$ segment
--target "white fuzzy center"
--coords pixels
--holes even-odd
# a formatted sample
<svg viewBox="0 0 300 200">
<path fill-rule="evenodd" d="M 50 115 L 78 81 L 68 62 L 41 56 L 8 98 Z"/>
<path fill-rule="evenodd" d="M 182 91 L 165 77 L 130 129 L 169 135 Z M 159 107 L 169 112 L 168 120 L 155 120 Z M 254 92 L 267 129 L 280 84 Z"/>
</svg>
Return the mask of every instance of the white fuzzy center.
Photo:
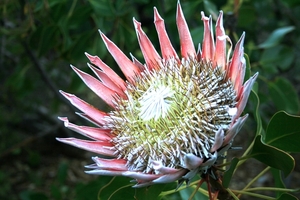
<svg viewBox="0 0 300 200">
<path fill-rule="evenodd" d="M 170 109 L 172 101 L 172 98 L 174 93 L 170 88 L 163 85 L 159 85 L 159 86 L 150 87 L 139 99 L 140 106 L 139 110 L 140 110 L 139 116 L 144 120 L 147 121 L 151 119 L 153 119 L 158 120 L 160 117 L 165 118 L 165 117 Z"/>
</svg>

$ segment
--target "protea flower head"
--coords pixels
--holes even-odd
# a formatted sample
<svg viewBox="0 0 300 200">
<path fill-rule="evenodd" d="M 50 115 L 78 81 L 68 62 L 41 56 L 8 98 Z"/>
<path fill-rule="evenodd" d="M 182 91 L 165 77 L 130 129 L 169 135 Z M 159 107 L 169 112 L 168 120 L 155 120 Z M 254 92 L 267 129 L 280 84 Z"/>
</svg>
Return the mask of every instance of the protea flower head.
<svg viewBox="0 0 300 200">
<path fill-rule="evenodd" d="M 78 126 L 69 122 L 66 117 L 59 117 L 68 128 L 90 138 L 90 140 L 84 140 L 73 138 L 57 138 L 60 141 L 103 156 L 93 158 L 94 164 L 87 166 L 90 170 L 85 173 L 99 175 L 122 176 L 133 178 L 136 182 L 135 187 L 142 187 L 157 183 L 166 183 L 178 180 L 179 182 L 188 181 L 196 175 L 200 173 L 204 174 L 222 158 L 224 154 L 231 146 L 234 138 L 244 123 L 248 115 L 241 116 L 253 85 L 257 76 L 257 73 L 244 83 L 245 66 L 244 51 L 243 45 L 245 34 L 239 39 L 231 56 L 231 43 L 223 28 L 223 12 L 219 14 L 216 24 L 214 40 L 211 16 L 207 17 L 201 12 L 204 28 L 204 39 L 201 47 L 196 51 L 179 2 L 176 17 L 181 49 L 181 57 L 177 55 L 169 40 L 164 23 L 156 8 L 154 8 L 154 22 L 158 35 L 161 51 L 161 55 L 157 52 L 151 42 L 141 28 L 141 23 L 133 19 L 134 25 L 141 50 L 146 64 L 142 64 L 134 56 L 131 60 L 110 40 L 101 32 L 99 32 L 108 50 L 124 74 L 127 80 L 122 79 L 98 57 L 85 53 L 92 64 L 88 64 L 98 79 L 76 68 L 71 66 L 89 88 L 93 91 L 113 109 L 107 113 L 99 110 L 72 94 L 61 92 L 72 104 L 82 111 L 79 115 L 94 123 L 97 127 Z M 230 47 L 225 46 L 229 43 Z"/>
</svg>

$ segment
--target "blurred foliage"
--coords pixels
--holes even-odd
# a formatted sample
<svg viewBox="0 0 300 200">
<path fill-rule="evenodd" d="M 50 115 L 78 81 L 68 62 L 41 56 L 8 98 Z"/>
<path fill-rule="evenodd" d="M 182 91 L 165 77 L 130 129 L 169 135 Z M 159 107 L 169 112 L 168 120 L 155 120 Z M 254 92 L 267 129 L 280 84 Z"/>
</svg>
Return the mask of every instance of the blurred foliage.
<svg viewBox="0 0 300 200">
<path fill-rule="evenodd" d="M 153 22 L 153 9 L 155 5 L 164 19 L 171 40 L 175 48 L 179 50 L 179 42 L 175 20 L 176 4 L 175 0 L 69 0 L 1 0 L 0 5 L 1 16 L 0 21 L 0 64 L 1 68 L 0 79 L 0 153 L 0 199 L 20 199 L 24 200 L 51 199 L 96 199 L 100 188 L 110 181 L 112 177 L 103 177 L 80 181 L 70 182 L 68 171 L 71 165 L 58 159 L 63 148 L 53 140 L 57 136 L 71 135 L 55 117 L 59 115 L 67 115 L 77 124 L 85 123 L 74 115 L 74 108 L 62 98 L 58 91 L 60 89 L 74 93 L 103 110 L 107 109 L 103 102 L 89 91 L 69 67 L 70 62 L 82 70 L 87 70 L 84 52 L 97 55 L 117 72 L 121 72 L 107 51 L 98 33 L 98 29 L 104 33 L 122 49 L 124 53 L 130 57 L 129 52 L 142 61 L 142 55 L 139 48 L 132 22 L 133 16 L 141 22 L 144 30 L 155 46 L 159 46 Z M 293 115 L 299 115 L 300 59 L 300 4 L 300 0 L 198 0 L 192 1 L 180 0 L 196 46 L 203 41 L 203 28 L 200 11 L 204 11 L 215 19 L 219 10 L 224 10 L 224 24 L 227 34 L 236 42 L 244 30 L 246 32 L 245 51 L 249 57 L 252 72 L 259 71 L 260 75 L 255 89 L 257 98 L 252 94 L 246 110 L 253 117 L 246 123 L 250 133 L 249 143 L 254 137 L 256 132 L 272 129 L 291 130 L 286 128 L 295 125 L 290 120 L 299 121 L 299 119 L 281 112 L 272 118 L 278 125 L 278 115 L 287 121 L 278 127 L 267 126 L 273 114 L 282 109 Z M 279 149 L 267 144 L 281 145 L 267 138 L 257 139 L 252 153 L 261 148 L 267 150 L 270 155 Z M 53 174 L 45 177 L 39 170 L 47 164 L 52 164 L 49 155 L 55 164 Z M 169 195 L 170 199 L 186 198 L 193 188 L 179 191 L 179 196 Z M 284 148 L 288 148 L 289 133 L 294 141 L 297 129 L 286 133 Z M 300 151 L 296 142 L 287 150 L 291 152 Z M 129 184 L 128 179 L 120 178 L 119 183 Z M 286 198 L 290 195 L 284 193 L 281 199 Z M 286 174 L 294 167 L 289 165 Z M 255 120 L 259 125 L 256 131 Z M 127 192 L 135 192 L 132 188 Z M 235 167 L 230 170 L 229 176 Z"/>
</svg>

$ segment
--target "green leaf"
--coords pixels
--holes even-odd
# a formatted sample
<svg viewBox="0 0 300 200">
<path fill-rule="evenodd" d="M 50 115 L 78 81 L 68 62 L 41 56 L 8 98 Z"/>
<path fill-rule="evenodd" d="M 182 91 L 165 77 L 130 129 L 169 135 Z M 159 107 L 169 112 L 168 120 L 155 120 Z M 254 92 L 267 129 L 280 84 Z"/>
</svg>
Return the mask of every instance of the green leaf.
<svg viewBox="0 0 300 200">
<path fill-rule="evenodd" d="M 244 54 L 244 57 L 246 61 L 246 67 L 244 79 L 245 81 L 249 79 L 251 76 L 251 66 L 249 56 L 246 54 Z"/>
<path fill-rule="evenodd" d="M 40 56 L 46 54 L 55 44 L 56 37 L 55 36 L 58 31 L 58 27 L 56 25 L 52 25 L 48 26 L 46 25 L 43 29 L 41 38 L 39 48 L 39 54 Z"/>
<path fill-rule="evenodd" d="M 98 36 L 96 31 L 92 30 L 93 31 L 86 31 L 79 35 L 76 39 L 75 41 L 75 38 L 71 47 L 70 54 L 71 56 L 79 60 L 84 58 L 85 59 L 84 53 L 82 52 L 86 51 L 87 47 L 87 46 L 91 45 L 92 46 L 94 44 L 91 44 L 91 38 L 96 38 L 93 40 L 97 40 L 98 39 L 97 36 Z"/>
<path fill-rule="evenodd" d="M 279 28 L 272 32 L 268 39 L 264 42 L 261 44 L 257 46 L 260 48 L 268 48 L 273 47 L 279 44 L 281 39 L 288 33 L 295 29 L 295 27 L 293 26 L 289 26 L 285 27 Z"/>
<path fill-rule="evenodd" d="M 294 52 L 294 49 L 289 46 L 282 46 L 282 48 L 280 48 L 279 54 L 277 57 L 276 55 L 277 59 L 276 65 L 282 70 L 286 70 L 293 66 L 292 65 L 292 64 L 296 56 Z"/>
<path fill-rule="evenodd" d="M 48 200 L 48 198 L 45 194 L 40 192 L 29 191 L 25 190 L 27 191 L 22 191 L 20 195 L 19 195 L 21 200 Z"/>
<path fill-rule="evenodd" d="M 149 187 L 144 188 L 140 188 L 136 189 L 135 194 L 135 199 L 142 200 L 147 200 L 158 199 L 159 194 L 169 186 L 166 184 L 159 185 L 161 184 L 158 185 L 153 185 Z M 174 186 L 174 184 L 171 185 Z"/>
<path fill-rule="evenodd" d="M 260 135 L 255 138 L 255 140 L 252 151 L 250 155 L 252 157 L 265 164 L 269 166 L 283 171 L 284 175 L 286 176 L 292 172 L 294 168 L 295 164 L 295 162 L 292 156 L 285 152 L 277 148 L 264 143 L 261 139 Z"/>
<path fill-rule="evenodd" d="M 280 45 L 277 45 L 279 46 L 268 48 L 269 49 L 264 49 L 262 53 L 260 54 L 260 58 L 259 62 L 261 67 L 262 67 L 263 71 L 269 75 L 275 74 L 278 73 L 278 69 L 276 63 L 277 65 L 279 54 L 280 56 Z"/>
<path fill-rule="evenodd" d="M 51 196 L 52 197 L 54 198 L 52 199 L 62 199 L 61 186 L 53 184 L 53 185 L 50 186 Z"/>
<path fill-rule="evenodd" d="M 267 49 L 264 49 L 261 55 L 261 57 L 259 61 L 262 67 L 268 74 L 272 74 L 276 73 L 279 69 L 283 70 L 287 70 L 292 67 L 292 64 L 295 59 L 296 55 L 294 54 L 294 50 L 292 47 L 285 45 L 277 45 L 276 47 L 272 47 Z"/>
<path fill-rule="evenodd" d="M 285 0 L 281 2 L 283 3 L 289 7 L 292 8 L 297 6 L 300 5 L 300 4 L 299 0 Z"/>
<path fill-rule="evenodd" d="M 300 147 L 299 143 L 300 139 L 300 116 L 297 116 L 291 115 L 283 111 L 280 111 L 275 114 L 271 119 L 264 137 L 264 142 L 275 147 L 288 152 L 300 152 Z"/>
<path fill-rule="evenodd" d="M 298 200 L 298 198 L 293 195 L 286 193 L 282 194 L 277 200 Z"/>
<path fill-rule="evenodd" d="M 93 8 L 95 13 L 101 15 L 99 16 L 111 17 L 112 17 L 112 18 L 116 16 L 116 12 L 115 14 L 114 10 L 108 0 L 89 0 L 89 4 L 90 3 L 92 8 Z"/>
<path fill-rule="evenodd" d="M 195 187 L 194 187 L 189 186 L 184 189 L 179 191 L 179 192 L 181 199 L 190 199 L 192 194 L 195 192 Z M 201 193 L 202 192 L 197 191 L 195 195 L 194 195 L 192 199 L 195 200 L 199 200 L 208 199 L 208 195 L 207 197 L 206 195 Z M 201 187 L 202 188 L 205 190 L 207 190 L 207 186 L 206 184 L 202 184 Z"/>
<path fill-rule="evenodd" d="M 231 162 L 231 164 L 228 170 L 224 172 L 222 183 L 222 184 L 224 188 L 228 188 L 230 182 L 233 174 L 239 161 L 239 159 L 237 158 L 233 158 Z"/>
<path fill-rule="evenodd" d="M 117 189 L 125 185 L 128 185 L 130 179 L 124 177 L 113 178 L 109 176 L 102 176 L 97 179 L 89 182 L 85 184 L 81 183 L 77 185 L 75 189 L 76 193 L 76 199 L 79 200 L 83 200 L 81 199 L 88 200 L 93 200 L 97 199 L 99 200 L 106 199 Z M 131 192 L 129 199 L 132 199 L 134 192 L 130 187 L 127 187 Z M 119 182 L 120 183 L 112 183 L 116 178 Z M 126 192 L 125 191 L 124 196 L 124 197 L 128 197 Z M 121 178 L 121 180 L 120 180 L 117 178 Z"/>
<path fill-rule="evenodd" d="M 110 199 L 110 200 L 129 199 L 133 199 L 135 193 L 135 189 L 131 186 L 134 184 L 130 184 L 129 181 L 130 179 L 126 177 L 122 177 L 118 176 L 119 177 L 115 177 L 108 183 L 101 188 L 99 188 L 98 199 L 103 200 Z"/>
<path fill-rule="evenodd" d="M 239 161 L 241 161 L 237 158 L 233 158 L 231 161 L 231 163 L 229 169 L 224 172 L 222 185 L 223 185 L 224 188 L 228 188 L 230 182 L 233 174 Z"/>
<path fill-rule="evenodd" d="M 68 171 L 69 167 L 67 163 L 63 162 L 62 163 L 61 162 L 57 171 L 57 178 L 60 184 L 66 183 L 65 182 L 66 180 L 68 175 Z"/>
<path fill-rule="evenodd" d="M 299 99 L 296 91 L 293 86 L 287 79 L 282 78 L 278 78 L 273 82 L 269 82 L 268 85 L 270 94 L 272 99 L 278 110 L 285 110 L 290 113 L 297 113 L 299 110 Z"/>
<path fill-rule="evenodd" d="M 271 173 L 272 173 L 275 185 L 275 187 L 281 188 L 285 188 L 285 186 L 282 179 L 282 174 L 280 170 L 273 168 L 271 168 Z M 277 198 L 284 192 L 279 191 L 276 191 L 276 196 Z"/>
<path fill-rule="evenodd" d="M 244 29 L 243 30 L 246 28 L 247 30 L 249 26 L 252 26 L 257 23 L 257 15 L 256 11 L 252 7 L 246 6 L 240 6 L 239 9 L 239 15 L 237 23 L 239 28 L 240 27 Z M 227 1 L 227 6 L 221 9 L 225 12 L 223 13 L 229 13 L 233 11 L 233 1 Z M 240 5 L 241 4 L 244 2 L 240 1 Z"/>
<path fill-rule="evenodd" d="M 132 188 L 132 184 L 129 183 L 129 178 L 125 177 L 114 177 L 112 180 L 105 185 L 100 188 L 99 189 L 98 195 L 99 199 L 108 199 L 112 200 L 125 199 L 149 200 L 155 199 L 159 199 L 159 197 L 160 193 L 164 190 L 174 189 L 176 187 L 175 183 L 166 184 L 162 184 L 152 185 L 148 187 L 140 188 Z"/>
<path fill-rule="evenodd" d="M 256 136 L 257 135 L 258 135 L 262 134 L 264 130 L 263 131 L 261 116 L 259 112 L 259 108 L 260 102 L 259 97 L 255 91 L 253 89 L 252 92 L 251 92 L 249 97 L 249 101 L 254 104 L 254 114 L 255 120 L 257 124 Z M 258 84 L 256 83 L 253 85 L 255 86 Z"/>
<path fill-rule="evenodd" d="M 214 16 L 218 16 L 219 11 L 218 10 L 215 4 L 210 1 L 206 0 L 203 1 L 205 11 L 208 13 L 206 14 L 210 14 Z"/>
</svg>

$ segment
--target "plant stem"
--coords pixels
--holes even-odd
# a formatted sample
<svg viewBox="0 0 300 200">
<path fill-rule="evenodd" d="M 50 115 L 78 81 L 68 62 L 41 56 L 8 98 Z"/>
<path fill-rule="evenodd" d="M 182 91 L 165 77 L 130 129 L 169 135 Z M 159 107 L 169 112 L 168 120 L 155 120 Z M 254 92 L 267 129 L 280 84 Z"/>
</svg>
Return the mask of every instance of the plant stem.
<svg viewBox="0 0 300 200">
<path fill-rule="evenodd" d="M 231 191 L 237 193 L 251 196 L 263 199 L 270 200 L 276 200 L 276 198 L 264 195 L 254 193 L 246 191 L 238 190 L 233 190 Z"/>
<path fill-rule="evenodd" d="M 298 189 L 291 189 L 285 188 L 269 187 L 257 187 L 253 188 L 250 188 L 242 191 L 248 191 L 246 192 L 253 191 L 273 191 L 288 192 L 296 192 L 300 190 Z"/>
<path fill-rule="evenodd" d="M 255 177 L 244 187 L 243 191 L 247 191 L 247 190 L 254 182 L 258 180 L 259 176 L 260 177 L 268 171 L 271 167 L 267 166 L 269 167 L 267 167 L 262 171 Z M 242 194 L 239 194 L 238 197 L 240 198 Z"/>
<path fill-rule="evenodd" d="M 232 192 L 233 191 L 228 188 L 226 189 L 228 193 L 232 196 L 234 200 L 239 200 L 239 198 Z"/>
<path fill-rule="evenodd" d="M 248 183 L 243 190 L 245 190 L 249 188 L 254 182 L 258 180 L 258 178 L 259 178 L 263 175 L 269 170 L 272 168 L 268 166 L 269 167 L 267 167 L 262 171 Z"/>
<path fill-rule="evenodd" d="M 182 190 L 186 189 L 186 187 L 188 186 L 184 185 L 182 186 L 177 189 L 170 190 L 162 192 L 161 192 L 159 196 L 162 197 L 160 196 L 164 196 L 172 194 Z M 204 189 L 202 188 L 198 188 L 198 190 L 196 190 L 203 194 L 207 196 L 208 196 L 208 192 Z M 189 187 L 197 188 L 196 187 L 195 185 L 199 183 L 199 180 L 195 181 L 189 184 Z"/>
<path fill-rule="evenodd" d="M 195 195 L 201 186 L 204 181 L 204 179 L 201 179 L 197 185 L 197 186 L 189 198 L 189 200 L 192 200 Z"/>
</svg>

